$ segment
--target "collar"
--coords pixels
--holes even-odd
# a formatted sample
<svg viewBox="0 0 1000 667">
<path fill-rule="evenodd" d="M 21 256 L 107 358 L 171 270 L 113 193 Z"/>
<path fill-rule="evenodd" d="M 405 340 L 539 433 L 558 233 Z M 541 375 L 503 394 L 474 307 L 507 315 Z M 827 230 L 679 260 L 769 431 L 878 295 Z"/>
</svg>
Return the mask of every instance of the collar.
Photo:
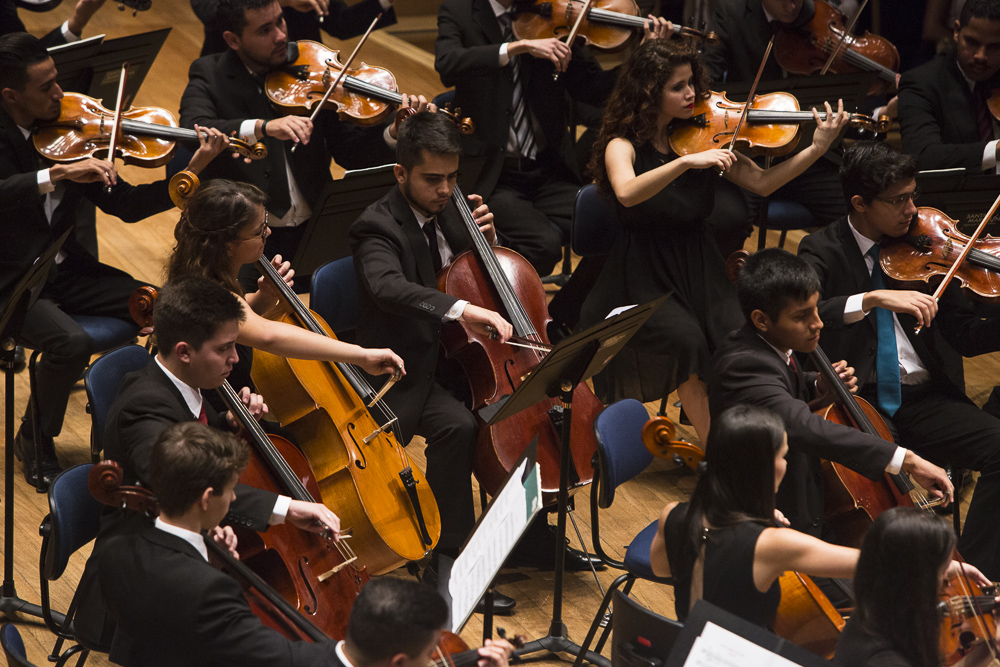
<svg viewBox="0 0 1000 667">
<path fill-rule="evenodd" d="M 353 666 L 346 654 L 344 650 L 345 641 L 341 640 L 336 643 L 335 650 L 337 656 L 342 663 L 346 667 L 353 667 Z"/>
<path fill-rule="evenodd" d="M 786 365 L 790 365 L 792 353 L 794 352 L 790 349 L 784 351 L 780 349 L 773 345 L 757 332 L 757 336 L 783 359 Z"/>
<path fill-rule="evenodd" d="M 190 386 L 178 378 L 167 369 L 161 361 L 158 354 L 154 359 L 157 364 L 160 368 L 180 392 L 188 408 L 196 420 L 199 416 L 203 407 L 204 400 L 200 390 Z"/>
<path fill-rule="evenodd" d="M 26 140 L 30 139 L 31 135 L 31 131 L 28 129 L 24 128 L 19 125 L 16 125 L 17 128 L 22 134 Z"/>
<path fill-rule="evenodd" d="M 180 538 L 191 544 L 206 561 L 208 561 L 208 553 L 205 545 L 203 536 L 199 533 L 194 532 L 165 522 L 158 516 L 153 524 L 156 528 Z"/>
<path fill-rule="evenodd" d="M 501 5 L 497 0 L 489 0 L 489 3 L 495 15 L 498 17 L 502 15 L 511 11 L 511 9 L 506 8 Z"/>
<path fill-rule="evenodd" d="M 872 246 L 876 245 L 877 243 L 860 233 L 851 222 L 850 215 L 848 215 L 848 226 L 853 235 L 856 242 L 863 256 L 867 255 Z"/>
<path fill-rule="evenodd" d="M 764 7 L 762 2 L 761 6 L 764 16 L 768 24 L 770 24 L 776 20 Z"/>
<path fill-rule="evenodd" d="M 426 216 L 411 205 L 410 208 L 417 222 L 422 230 L 426 224 L 432 220 L 434 216 Z"/>
</svg>

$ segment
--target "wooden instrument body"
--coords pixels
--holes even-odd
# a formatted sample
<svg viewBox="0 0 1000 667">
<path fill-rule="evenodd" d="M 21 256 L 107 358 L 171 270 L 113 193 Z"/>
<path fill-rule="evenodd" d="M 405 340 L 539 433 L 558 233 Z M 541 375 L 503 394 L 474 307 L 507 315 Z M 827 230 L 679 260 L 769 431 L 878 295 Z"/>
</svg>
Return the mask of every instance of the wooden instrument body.
<svg viewBox="0 0 1000 667">
<path fill-rule="evenodd" d="M 645 423 L 642 430 L 642 441 L 647 450 L 656 457 L 672 461 L 679 467 L 686 467 L 696 472 L 705 455 L 704 450 L 697 445 L 676 439 L 676 427 L 672 421 L 663 414 L 658 414 Z"/>
<path fill-rule="evenodd" d="M 909 230 L 905 235 L 888 241 L 880 253 L 880 263 L 885 273 L 895 280 L 914 284 L 929 283 L 932 279 L 946 274 L 971 238 L 958 231 L 956 222 L 939 210 L 931 207 L 921 207 Z M 1000 297 L 1000 238 L 985 235 L 980 237 L 954 276 L 971 295 L 985 302 L 993 302 Z"/>
<path fill-rule="evenodd" d="M 947 613 L 943 615 L 940 638 L 941 653 L 944 657 L 943 665 L 952 666 L 961 661 L 963 665 L 978 664 L 995 664 L 996 656 L 992 651 L 988 651 L 989 655 L 979 655 L 986 660 L 975 660 L 976 651 L 992 641 L 996 635 L 997 627 L 993 612 L 997 605 L 995 601 L 995 592 L 988 594 L 975 582 L 968 578 L 957 576 L 951 576 L 941 595 L 941 602 Z"/>
<path fill-rule="evenodd" d="M 66 93 L 62 100 L 59 119 L 41 124 L 33 136 L 33 143 L 41 155 L 54 162 L 70 162 L 92 157 L 109 160 L 107 153 L 115 116 L 114 111 L 104 108 L 97 100 L 78 93 Z M 161 166 L 170 161 L 175 151 L 175 141 L 153 136 L 138 136 L 124 131 L 119 135 L 117 157 L 121 157 L 126 164 L 150 168 Z M 123 125 L 126 120 L 143 122 L 167 127 L 178 128 L 178 122 L 170 112 L 156 107 L 133 107 L 122 113 Z"/>
<path fill-rule="evenodd" d="M 298 42 L 299 54 L 297 59 L 285 67 L 273 70 L 268 75 L 265 86 L 267 96 L 282 114 L 310 115 L 343 68 L 339 58 L 340 50 L 332 50 L 314 41 L 303 40 Z M 379 124 L 393 112 L 393 106 L 387 102 L 345 91 L 335 91 L 324 104 L 324 108 L 336 111 L 341 119 L 365 126 Z M 349 70 L 350 76 L 390 91 L 397 91 L 397 83 L 392 73 L 385 69 L 361 63 L 357 68 Z"/>
<path fill-rule="evenodd" d="M 541 486 L 546 502 L 554 502 L 559 488 L 561 441 L 561 433 L 549 416 L 549 410 L 562 404 L 556 399 L 548 399 L 490 427 L 479 417 L 480 428 L 474 459 L 474 471 L 477 478 L 490 494 L 496 493 L 509 472 L 533 437 L 538 434 L 538 459 L 541 469 Z M 539 362 L 541 352 L 503 344 L 465 326 L 459 321 L 442 327 L 441 339 L 448 356 L 457 359 L 464 368 L 470 384 L 474 411 L 512 394 Z M 591 460 L 596 450 L 596 437 L 592 429 L 593 420 L 603 406 L 586 383 L 580 383 L 573 393 L 571 444 L 573 468 L 571 472 L 571 491 L 593 481 Z M 505 309 L 474 250 L 460 255 L 438 275 L 438 285 L 441 291 L 479 306 L 505 314 Z M 507 248 L 497 247 L 492 250 L 519 299 L 541 341 L 547 344 L 546 324 L 551 321 L 546 304 L 544 289 L 537 273 L 523 257 Z"/>
<path fill-rule="evenodd" d="M 786 72 L 801 75 L 817 75 L 821 73 L 831 53 L 840 45 L 840 49 L 830 65 L 828 73 L 847 73 L 861 71 L 879 71 L 881 79 L 874 84 L 869 94 L 885 91 L 895 87 L 895 75 L 899 66 L 899 55 L 895 46 L 885 38 L 868 32 L 861 36 L 845 35 L 845 16 L 824 0 L 815 0 L 815 15 L 808 25 L 797 29 L 781 29 L 776 34 L 774 47 L 776 60 Z"/>
<path fill-rule="evenodd" d="M 826 659 L 832 659 L 841 632 L 846 623 L 843 618 L 813 581 L 807 575 L 790 571 L 783 573 L 779 579 L 781 590 L 781 598 L 773 626 L 774 633 Z"/>
<path fill-rule="evenodd" d="M 711 149 L 728 147 L 731 141 L 745 104 L 731 101 L 724 92 L 712 92 L 709 97 L 696 100 L 691 122 L 681 124 L 670 134 L 670 146 L 675 153 L 682 156 Z M 754 123 L 748 115 L 748 120 L 741 129 L 736 148 L 762 155 L 780 156 L 791 152 L 796 146 L 802 133 L 798 122 L 778 123 Z M 757 96 L 751 106 L 750 115 L 756 110 L 799 112 L 798 101 L 789 93 L 778 92 Z"/>
<path fill-rule="evenodd" d="M 345 565 L 345 559 L 332 543 L 332 539 L 299 528 L 286 522 L 272 527 L 262 533 L 245 529 L 237 529 L 239 558 L 269 583 L 302 614 L 331 637 L 339 640 L 345 637 L 351 607 L 361 588 L 370 578 L 366 570 L 355 563 Z M 295 446 L 283 438 L 272 435 L 268 438 L 315 500 L 322 497 L 307 460 Z M 255 452 L 251 457 L 249 465 L 239 478 L 242 483 L 281 494 L 288 494 L 267 463 Z"/>
<path fill-rule="evenodd" d="M 255 350 L 252 376 L 268 405 L 271 414 L 294 434 L 315 475 L 322 499 L 353 532 L 352 545 L 362 565 L 373 575 L 384 574 L 411 560 L 419 560 L 436 544 L 440 534 L 440 518 L 434 497 L 424 475 L 412 462 L 391 433 L 382 432 L 368 444 L 363 443 L 364 438 L 380 428 L 365 404 L 336 367 L 330 363 L 286 358 Z M 410 466 L 417 484 L 416 489 L 432 544 L 425 545 L 409 498 L 399 475 L 405 464 Z M 335 338 L 331 329 L 319 316 L 313 313 L 329 336 Z M 282 320 L 300 326 L 295 316 L 286 315 Z"/>
<path fill-rule="evenodd" d="M 567 0 L 538 0 L 531 2 L 517 4 L 517 17 L 513 24 L 513 30 L 517 39 L 531 39 L 564 38 L 569 35 L 583 7 L 583 2 Z M 586 43 L 598 49 L 612 52 L 622 49 L 634 33 L 634 28 L 598 20 L 589 15 L 580 22 L 577 37 L 583 38 Z M 633 0 L 593 0 L 590 13 L 595 9 L 635 18 L 639 28 L 643 25 L 638 6 Z"/>
</svg>

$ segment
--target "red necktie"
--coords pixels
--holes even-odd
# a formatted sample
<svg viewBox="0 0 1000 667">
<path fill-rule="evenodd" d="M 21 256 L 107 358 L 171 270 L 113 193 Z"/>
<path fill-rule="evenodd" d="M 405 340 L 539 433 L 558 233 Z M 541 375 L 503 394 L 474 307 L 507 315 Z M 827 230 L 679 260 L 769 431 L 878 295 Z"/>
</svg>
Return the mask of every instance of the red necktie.
<svg viewBox="0 0 1000 667">
<path fill-rule="evenodd" d="M 203 402 L 200 412 L 198 416 L 198 421 L 203 424 L 207 425 L 208 423 L 207 415 Z"/>
</svg>

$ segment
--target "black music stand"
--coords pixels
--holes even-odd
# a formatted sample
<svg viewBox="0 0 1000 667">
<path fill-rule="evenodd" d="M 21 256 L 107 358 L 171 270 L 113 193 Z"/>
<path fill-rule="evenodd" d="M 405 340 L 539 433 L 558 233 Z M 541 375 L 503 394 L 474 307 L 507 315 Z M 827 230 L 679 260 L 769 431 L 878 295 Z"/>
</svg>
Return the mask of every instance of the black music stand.
<svg viewBox="0 0 1000 667">
<path fill-rule="evenodd" d="M 15 587 L 13 558 L 14 552 L 14 460 L 13 445 L 15 437 L 14 426 L 14 403 L 15 381 L 14 358 L 28 309 L 33 301 L 33 291 L 38 292 L 46 280 L 55 258 L 71 231 L 67 229 L 35 262 L 13 290 L 11 297 L 0 315 L 0 356 L 5 376 L 5 452 L 4 491 L 4 564 L 2 590 L 0 590 L 0 612 L 12 620 L 17 620 L 15 614 L 19 612 L 41 618 L 43 614 L 40 606 L 25 601 L 18 597 Z M 54 613 L 54 617 L 61 626 L 66 622 L 62 614 Z"/>
<path fill-rule="evenodd" d="M 70 46 L 50 51 L 58 71 L 57 80 L 64 90 L 82 93 L 112 105 L 117 95 L 122 64 L 127 62 L 130 66 L 125 91 L 125 101 L 133 102 L 141 86 L 171 30 L 170 27 L 114 39 L 105 39 L 98 43 L 96 51 L 90 46 Z M 87 40 L 74 44 L 85 44 Z"/>
<path fill-rule="evenodd" d="M 921 171 L 916 174 L 917 187 L 920 192 L 919 205 L 937 208 L 958 222 L 958 230 L 968 235 L 974 232 L 1000 191 L 1000 174 L 985 174 L 980 170 L 973 171 L 962 168 Z M 986 227 L 983 233 L 1000 237 L 1000 214 L 996 214 Z"/>
<path fill-rule="evenodd" d="M 763 80 L 759 82 L 756 92 L 757 96 L 773 92 L 788 92 L 795 96 L 799 103 L 801 109 L 806 110 L 815 106 L 819 112 L 824 109 L 823 102 L 828 100 L 835 109 L 837 99 L 843 99 L 845 111 L 862 107 L 868 95 L 868 91 L 879 76 L 874 71 L 842 74 L 830 74 L 823 76 L 797 76 L 772 80 Z M 730 99 L 738 102 L 745 101 L 751 86 L 751 82 L 727 82 L 714 85 L 717 90 L 725 91 Z"/>
<path fill-rule="evenodd" d="M 54 62 L 57 69 L 57 82 L 64 91 L 68 92 L 87 93 L 92 73 L 90 59 L 96 56 L 106 35 L 102 34 L 74 42 L 52 46 L 47 49 Z"/>
<path fill-rule="evenodd" d="M 326 186 L 313 207 L 313 215 L 306 223 L 304 236 L 292 263 L 299 275 L 311 275 L 318 267 L 351 254 L 348 238 L 349 227 L 367 207 L 382 198 L 391 187 L 395 187 L 397 183 L 393 171 L 394 165 L 389 164 L 370 168 L 346 171 L 343 178 L 335 180 Z"/>
<path fill-rule="evenodd" d="M 558 496 L 555 574 L 552 618 L 548 635 L 530 642 L 514 653 L 518 657 L 542 651 L 580 655 L 581 647 L 569 640 L 567 629 L 561 618 L 566 546 L 566 518 L 567 514 L 573 393 L 576 387 L 604 368 L 607 364 L 671 294 L 667 294 L 645 304 L 628 309 L 562 341 L 549 352 L 511 396 L 492 412 L 488 420 L 491 425 L 549 398 L 560 398 L 564 405 L 564 413 L 561 426 L 560 482 Z M 609 661 L 593 651 L 587 651 L 585 659 L 600 667 L 610 667 Z M 487 418 L 481 409 L 480 415 Z"/>
</svg>

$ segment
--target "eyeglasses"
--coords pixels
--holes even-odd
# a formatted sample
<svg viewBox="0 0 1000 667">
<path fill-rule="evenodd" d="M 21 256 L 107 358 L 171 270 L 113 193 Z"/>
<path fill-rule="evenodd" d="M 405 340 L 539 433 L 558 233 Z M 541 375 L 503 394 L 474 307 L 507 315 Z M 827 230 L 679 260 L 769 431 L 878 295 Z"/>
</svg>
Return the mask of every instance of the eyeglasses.
<svg viewBox="0 0 1000 667">
<path fill-rule="evenodd" d="M 899 207 L 905 205 L 908 200 L 911 201 L 916 202 L 920 194 L 919 190 L 913 190 L 915 191 L 890 198 L 886 198 L 874 196 L 873 199 L 886 203 L 892 206 Z"/>
<path fill-rule="evenodd" d="M 253 241 L 259 238 L 261 241 L 265 241 L 269 229 L 268 224 L 268 220 L 269 214 L 265 209 L 264 221 L 260 233 L 247 238 L 241 237 L 237 240 L 244 241 Z"/>
</svg>

